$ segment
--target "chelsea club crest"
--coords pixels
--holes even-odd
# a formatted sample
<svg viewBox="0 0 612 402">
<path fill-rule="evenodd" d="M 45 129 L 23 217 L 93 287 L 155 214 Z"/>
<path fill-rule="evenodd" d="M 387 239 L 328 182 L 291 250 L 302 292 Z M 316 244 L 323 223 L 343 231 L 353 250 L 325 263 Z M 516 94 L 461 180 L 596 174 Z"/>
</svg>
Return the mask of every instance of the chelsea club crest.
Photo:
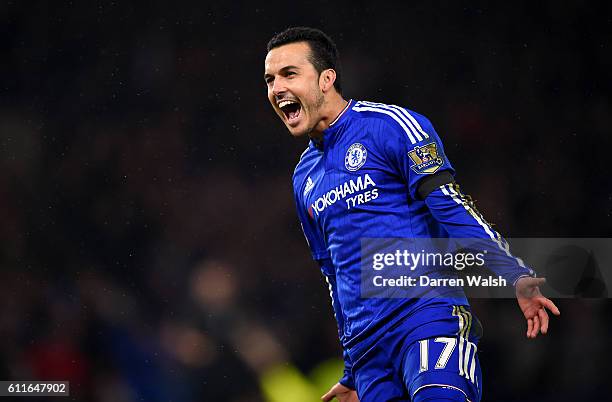
<svg viewBox="0 0 612 402">
<path fill-rule="evenodd" d="M 345 166 L 349 171 L 353 172 L 361 168 L 365 164 L 367 156 L 367 150 L 362 144 L 358 143 L 353 143 L 348 149 L 345 158 Z"/>
</svg>

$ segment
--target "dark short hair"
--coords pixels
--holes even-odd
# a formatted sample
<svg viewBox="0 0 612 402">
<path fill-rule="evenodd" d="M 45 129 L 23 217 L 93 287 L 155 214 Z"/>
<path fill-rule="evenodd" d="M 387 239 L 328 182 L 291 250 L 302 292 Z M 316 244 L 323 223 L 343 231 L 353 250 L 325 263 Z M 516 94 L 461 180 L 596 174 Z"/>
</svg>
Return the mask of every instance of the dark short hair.
<svg viewBox="0 0 612 402">
<path fill-rule="evenodd" d="M 267 51 L 288 44 L 300 42 L 305 42 L 309 45 L 311 52 L 309 59 L 319 75 L 326 69 L 332 69 L 336 71 L 336 78 L 334 86 L 338 93 L 342 94 L 341 77 L 341 69 L 339 55 L 336 45 L 331 38 L 319 29 L 304 27 L 291 27 L 273 36 L 267 44 Z"/>
</svg>

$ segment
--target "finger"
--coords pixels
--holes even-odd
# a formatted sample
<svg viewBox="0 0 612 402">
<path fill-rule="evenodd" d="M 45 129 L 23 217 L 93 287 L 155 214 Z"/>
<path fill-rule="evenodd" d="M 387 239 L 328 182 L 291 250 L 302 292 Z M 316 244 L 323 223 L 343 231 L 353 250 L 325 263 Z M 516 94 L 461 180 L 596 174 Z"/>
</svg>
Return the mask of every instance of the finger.
<svg viewBox="0 0 612 402">
<path fill-rule="evenodd" d="M 330 401 L 335 397 L 335 393 L 334 388 L 331 388 L 327 393 L 322 396 L 321 395 L 321 400 L 325 402 L 329 402 Z"/>
<path fill-rule="evenodd" d="M 532 335 L 533 338 L 537 337 L 538 334 L 540 329 L 540 321 L 538 315 L 536 314 L 533 319 L 534 321 L 534 326 L 533 330 Z"/>
<path fill-rule="evenodd" d="M 533 321 L 530 317 L 528 320 L 528 323 L 527 336 L 529 339 L 532 330 L 533 328 Z"/>
<path fill-rule="evenodd" d="M 549 321 L 549 317 L 545 309 L 541 308 L 538 312 L 539 320 L 540 318 L 541 328 L 541 332 L 542 334 L 546 334 L 548 329 Z"/>
<path fill-rule="evenodd" d="M 543 305 L 547 308 L 554 314 L 558 316 L 559 314 L 560 316 L 560 311 L 558 308 L 550 299 L 544 298 L 544 299 L 542 302 Z"/>
</svg>

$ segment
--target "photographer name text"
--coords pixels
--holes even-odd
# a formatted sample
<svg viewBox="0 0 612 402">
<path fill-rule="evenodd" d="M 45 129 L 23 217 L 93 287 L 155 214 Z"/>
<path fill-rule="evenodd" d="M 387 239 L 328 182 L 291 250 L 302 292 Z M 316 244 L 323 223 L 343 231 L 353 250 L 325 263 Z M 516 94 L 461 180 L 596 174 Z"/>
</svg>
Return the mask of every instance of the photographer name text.
<svg viewBox="0 0 612 402">
<path fill-rule="evenodd" d="M 373 277 L 373 285 L 377 287 L 424 287 L 428 286 L 443 287 L 455 287 L 459 286 L 463 287 L 467 286 L 472 287 L 507 287 L 507 280 L 500 276 L 496 276 L 468 275 L 463 278 L 433 278 L 426 275 L 415 277 L 404 275 L 394 278 L 386 278 L 379 275 Z"/>
</svg>

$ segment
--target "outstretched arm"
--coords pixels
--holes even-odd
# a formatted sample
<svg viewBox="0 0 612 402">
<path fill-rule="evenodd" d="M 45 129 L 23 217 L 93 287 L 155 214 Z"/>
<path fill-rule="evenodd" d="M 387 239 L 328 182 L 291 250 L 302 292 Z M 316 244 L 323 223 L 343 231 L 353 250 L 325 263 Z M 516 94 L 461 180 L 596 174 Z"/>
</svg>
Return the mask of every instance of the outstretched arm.
<svg viewBox="0 0 612 402">
<path fill-rule="evenodd" d="M 402 113 L 412 122 L 404 121 L 408 126 L 388 122 L 384 148 L 389 160 L 406 182 L 409 196 L 413 199 L 424 200 L 433 217 L 452 238 L 483 239 L 477 243 L 485 246 L 488 253 L 486 260 L 487 267 L 514 285 L 519 305 L 528 322 L 528 337 L 533 339 L 539 332 L 546 333 L 548 326 L 547 308 L 558 316 L 558 310 L 550 300 L 542 296 L 538 287 L 543 281 L 534 279 L 535 273 L 520 260 L 510 253 L 508 243 L 489 224 L 475 207 L 470 197 L 463 195 L 454 180 L 454 170 L 445 155 L 442 143 L 432 124 L 426 117 L 404 109 Z M 424 150 L 428 152 L 427 158 L 422 157 Z"/>
<path fill-rule="evenodd" d="M 474 205 L 470 197 L 462 194 L 459 190 L 458 185 L 451 181 L 434 189 L 428 189 L 428 194 L 423 194 L 425 201 L 434 217 L 444 228 L 448 233 L 450 237 L 461 238 L 488 239 L 492 246 L 487 246 L 487 255 L 486 262 L 488 267 L 514 284 L 518 303 L 527 321 L 527 338 L 535 338 L 539 333 L 546 334 L 548 330 L 549 318 L 547 309 L 556 315 L 560 315 L 560 311 L 552 301 L 541 294 L 539 287 L 545 282 L 545 278 L 535 278 L 535 273 L 519 259 L 510 254 L 508 243 L 488 223 Z"/>
</svg>

